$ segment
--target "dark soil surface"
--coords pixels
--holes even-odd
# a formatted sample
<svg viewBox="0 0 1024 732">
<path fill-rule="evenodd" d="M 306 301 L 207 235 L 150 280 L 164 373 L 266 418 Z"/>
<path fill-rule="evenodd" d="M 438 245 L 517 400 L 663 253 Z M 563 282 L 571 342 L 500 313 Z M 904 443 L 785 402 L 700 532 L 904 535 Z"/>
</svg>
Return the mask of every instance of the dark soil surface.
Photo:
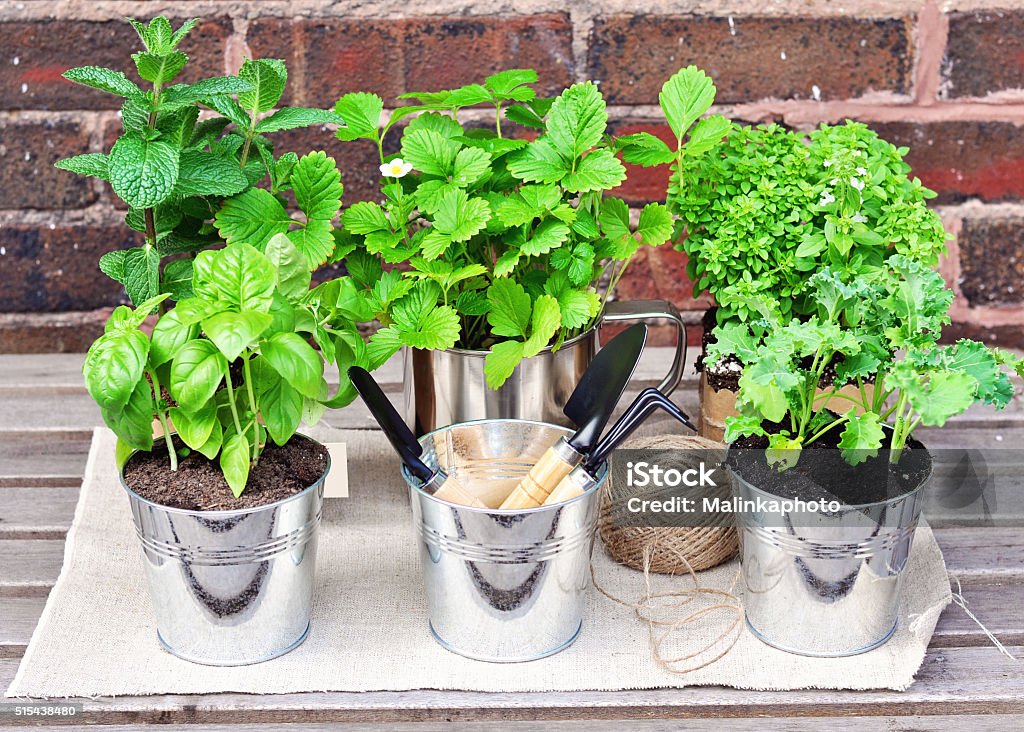
<svg viewBox="0 0 1024 732">
<path fill-rule="evenodd" d="M 194 451 L 179 459 L 178 471 L 171 471 L 165 443 L 161 440 L 150 453 L 136 453 L 125 466 L 124 472 L 126 484 L 143 498 L 168 507 L 202 511 L 254 508 L 270 504 L 300 492 L 314 483 L 322 476 L 327 464 L 327 450 L 320 443 L 294 436 L 284 447 L 268 443 L 256 467 L 252 470 L 245 490 L 240 498 L 235 498 L 221 473 L 219 465 Z M 184 445 L 175 437 L 175 445 L 179 452 Z"/>
<path fill-rule="evenodd" d="M 745 437 L 732 444 L 728 460 L 735 470 L 748 482 L 766 492 L 785 498 L 799 498 L 810 501 L 837 499 L 844 503 L 853 505 L 879 502 L 897 498 L 919 487 L 930 474 L 932 467 L 931 456 L 922 444 L 913 438 L 909 439 L 898 464 L 890 466 L 888 450 L 880 450 L 877 457 L 870 458 L 856 466 L 849 465 L 838 448 L 842 427 L 836 427 L 803 450 L 797 466 L 781 472 L 767 463 L 763 450 L 769 445 L 766 437 Z"/>
</svg>

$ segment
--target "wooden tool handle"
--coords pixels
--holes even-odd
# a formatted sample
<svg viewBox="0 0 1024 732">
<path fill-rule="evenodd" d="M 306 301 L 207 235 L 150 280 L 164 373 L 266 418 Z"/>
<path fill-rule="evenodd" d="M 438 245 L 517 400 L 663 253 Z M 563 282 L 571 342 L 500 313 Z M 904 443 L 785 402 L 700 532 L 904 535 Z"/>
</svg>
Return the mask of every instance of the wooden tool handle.
<svg viewBox="0 0 1024 732">
<path fill-rule="evenodd" d="M 551 505 L 576 498 L 584 493 L 583 489 L 567 474 L 551 492 L 548 496 L 543 505 Z"/>
<path fill-rule="evenodd" d="M 442 500 L 452 503 L 460 504 L 473 507 L 487 508 L 487 505 L 471 492 L 459 481 L 449 476 L 439 489 L 433 493 L 433 496 Z"/>
<path fill-rule="evenodd" d="M 554 446 L 547 450 L 539 461 L 521 481 L 501 505 L 500 509 L 524 509 L 537 507 L 543 505 L 551 490 L 575 467 L 575 463 L 566 460 Z"/>
</svg>

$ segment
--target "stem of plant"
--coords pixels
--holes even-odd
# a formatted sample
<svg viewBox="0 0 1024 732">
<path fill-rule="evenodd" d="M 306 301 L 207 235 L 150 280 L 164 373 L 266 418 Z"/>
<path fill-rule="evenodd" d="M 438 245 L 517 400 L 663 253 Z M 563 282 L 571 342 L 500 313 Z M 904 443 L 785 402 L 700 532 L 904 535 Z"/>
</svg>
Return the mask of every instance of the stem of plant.
<svg viewBox="0 0 1024 732">
<path fill-rule="evenodd" d="M 158 377 L 154 369 L 147 369 L 147 373 L 149 374 L 154 392 L 157 417 L 161 425 L 165 442 L 168 452 L 172 472 L 176 471 L 178 467 L 177 455 L 173 445 L 173 441 L 171 437 L 169 426 L 165 412 L 160 406 L 161 400 L 161 389 Z"/>
<path fill-rule="evenodd" d="M 255 133 L 255 128 L 257 120 L 256 112 L 253 112 L 250 118 L 250 124 L 248 129 L 246 132 L 240 160 L 240 166 L 243 170 L 246 165 L 250 149 Z"/>
<path fill-rule="evenodd" d="M 253 414 L 253 454 L 252 465 L 255 466 L 258 462 L 261 452 L 261 447 L 259 437 L 259 430 L 256 426 L 256 420 L 258 416 L 258 412 L 253 390 L 249 356 L 243 353 L 243 367 L 245 384 L 250 407 Z"/>
<path fill-rule="evenodd" d="M 238 414 L 234 394 L 234 390 L 231 383 L 231 378 L 230 371 L 227 367 L 225 370 L 225 381 L 229 397 L 229 405 L 233 420 L 236 432 L 240 436 L 244 434 Z"/>
</svg>

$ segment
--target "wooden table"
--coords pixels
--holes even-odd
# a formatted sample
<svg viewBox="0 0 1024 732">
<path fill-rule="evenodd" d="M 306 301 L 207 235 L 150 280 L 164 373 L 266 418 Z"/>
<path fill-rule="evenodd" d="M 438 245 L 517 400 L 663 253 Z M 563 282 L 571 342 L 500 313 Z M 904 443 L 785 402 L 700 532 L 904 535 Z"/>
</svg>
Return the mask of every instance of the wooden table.
<svg viewBox="0 0 1024 732">
<path fill-rule="evenodd" d="M 324 729 L 365 729 L 382 722 L 390 729 L 426 729 L 447 721 L 454 729 L 584 730 L 633 730 L 704 729 L 711 725 L 702 718 L 717 717 L 715 729 L 733 730 L 869 730 L 969 730 L 975 732 L 1024 728 L 1024 662 L 1014 662 L 995 650 L 978 626 L 960 609 L 951 605 L 942 616 L 917 681 L 907 692 L 843 692 L 829 691 L 751 692 L 717 687 L 643 691 L 510 694 L 431 691 L 268 695 L 160 696 L 88 700 L 73 723 L 134 729 L 141 723 L 158 723 L 172 728 L 234 730 L 265 728 Z M 40 356 L 0 356 L 0 691 L 9 685 L 62 564 L 63 540 L 72 520 L 93 426 L 100 423 L 98 411 L 82 387 L 80 355 Z M 959 578 L 971 608 L 1018 658 L 1024 658 L 1024 528 L 936 528 L 951 573 Z M 1024 446 L 1024 405 L 1016 403 L 1003 412 L 975 408 L 941 431 L 922 431 L 929 446 Z M 326 421 L 336 427 L 373 429 L 375 425 L 361 404 L 327 414 Z M 696 413 L 696 383 L 689 378 L 674 397 L 691 414 Z M 389 364 L 381 374 L 391 394 L 400 392 L 398 368 Z M 650 365 L 642 364 L 635 388 L 654 382 L 656 353 Z M 17 723 L 11 716 L 0 714 L 0 727 Z"/>
</svg>

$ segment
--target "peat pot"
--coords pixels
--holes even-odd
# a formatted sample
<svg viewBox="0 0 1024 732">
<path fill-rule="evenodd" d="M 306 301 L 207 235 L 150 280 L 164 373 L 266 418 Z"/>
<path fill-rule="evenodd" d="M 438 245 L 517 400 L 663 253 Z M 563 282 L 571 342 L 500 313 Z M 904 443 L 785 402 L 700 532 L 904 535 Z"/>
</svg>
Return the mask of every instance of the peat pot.
<svg viewBox="0 0 1024 732">
<path fill-rule="evenodd" d="M 900 594 L 930 472 L 931 458 L 924 456 L 929 469 L 915 489 L 874 503 L 852 504 L 839 502 L 838 510 L 746 510 L 737 514 L 746 623 L 757 637 L 772 646 L 793 653 L 810 656 L 831 657 L 855 655 L 879 647 L 891 637 L 897 625 Z M 748 482 L 738 471 L 732 470 L 735 497 L 747 501 L 787 500 Z"/>
<path fill-rule="evenodd" d="M 158 505 L 136 494 L 121 480 L 129 497 L 137 533 L 141 542 L 160 643 L 172 654 L 196 663 L 223 666 L 248 665 L 280 656 L 301 644 L 309 632 L 317 547 L 317 534 L 321 517 L 324 480 L 330 469 L 330 460 L 323 475 L 305 490 L 269 505 L 248 509 L 213 511 L 192 511 Z"/>
<path fill-rule="evenodd" d="M 608 472 L 603 469 L 595 486 L 574 500 L 525 510 L 504 510 L 472 507 L 445 502 L 423 491 L 420 482 L 403 469 L 409 487 L 432 634 L 445 649 L 475 659 L 494 662 L 528 661 L 551 655 L 569 646 L 581 631 L 586 596 L 590 581 L 590 560 L 599 509 L 598 497 Z M 491 505 L 499 502 L 558 438 L 570 434 L 568 429 L 543 423 L 518 420 L 488 420 L 452 425 L 422 437 L 424 463 L 435 469 L 439 466 Z"/>
<path fill-rule="evenodd" d="M 484 373 L 484 363 L 488 352 L 456 349 L 432 351 L 407 348 L 403 350 L 404 374 L 404 416 L 418 436 L 454 423 L 485 419 L 517 419 L 532 420 L 569 426 L 562 409 L 599 347 L 597 332 L 603 324 L 634 320 L 646 321 L 669 320 L 677 327 L 676 350 L 668 372 L 658 388 L 667 395 L 671 394 L 682 378 L 686 352 L 686 329 L 678 310 L 666 300 L 609 302 L 598 325 L 567 341 L 557 351 L 547 348 L 537 355 L 522 361 L 509 378 L 497 391 L 487 388 Z"/>
</svg>

